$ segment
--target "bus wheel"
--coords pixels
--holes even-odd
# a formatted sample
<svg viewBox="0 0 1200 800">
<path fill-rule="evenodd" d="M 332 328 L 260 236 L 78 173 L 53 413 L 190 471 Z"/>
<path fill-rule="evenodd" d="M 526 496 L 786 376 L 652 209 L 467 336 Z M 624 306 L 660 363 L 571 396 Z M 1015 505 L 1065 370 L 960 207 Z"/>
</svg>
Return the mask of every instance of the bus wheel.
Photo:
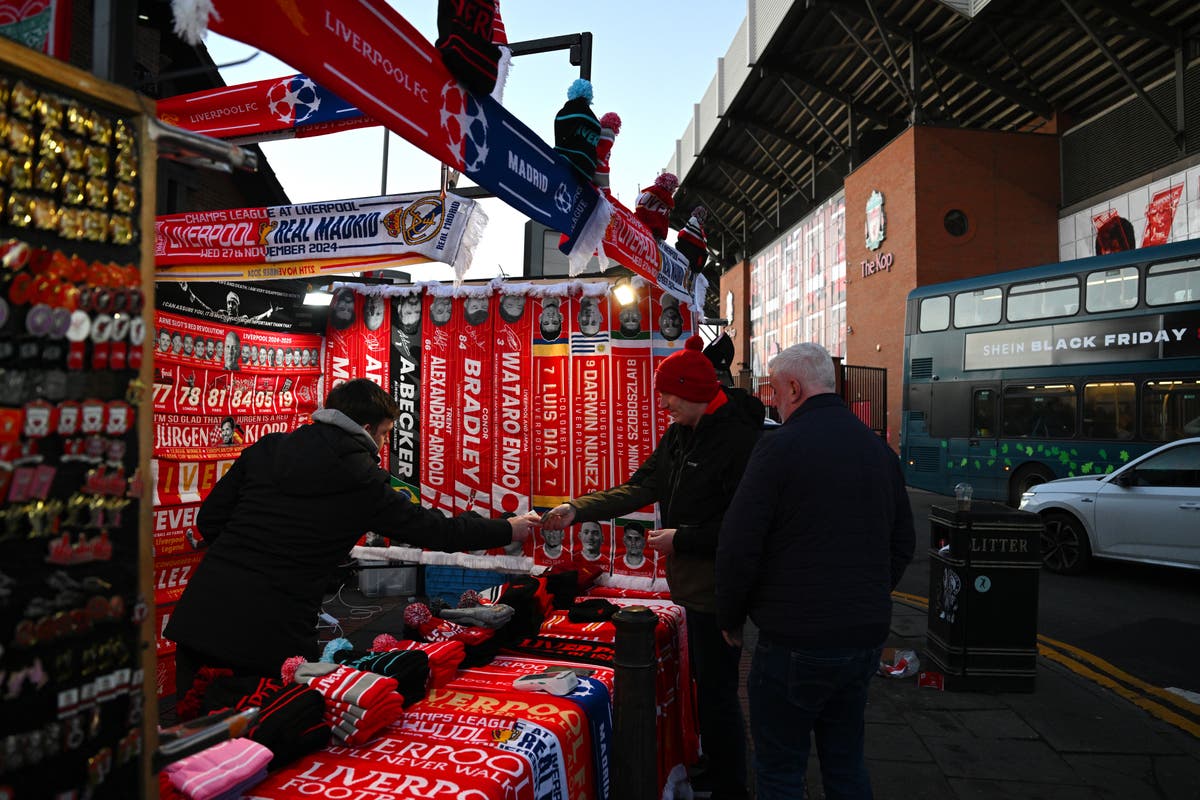
<svg viewBox="0 0 1200 800">
<path fill-rule="evenodd" d="M 1087 534 L 1081 522 L 1071 514 L 1063 512 L 1048 512 L 1043 517 L 1044 527 L 1041 539 L 1043 566 L 1051 572 L 1071 575 L 1085 572 L 1091 561 L 1091 549 Z"/>
<path fill-rule="evenodd" d="M 1018 469 L 1014 474 L 1010 482 L 1009 505 L 1015 508 L 1019 506 L 1022 494 L 1034 486 L 1051 480 L 1055 477 L 1047 468 L 1039 464 L 1028 464 Z"/>
</svg>

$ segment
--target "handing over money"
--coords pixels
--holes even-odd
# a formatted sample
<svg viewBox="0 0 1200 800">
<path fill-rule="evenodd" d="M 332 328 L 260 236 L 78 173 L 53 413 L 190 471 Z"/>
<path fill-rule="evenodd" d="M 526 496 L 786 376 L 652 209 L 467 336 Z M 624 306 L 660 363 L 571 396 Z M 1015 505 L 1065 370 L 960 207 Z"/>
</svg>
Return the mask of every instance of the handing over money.
<svg viewBox="0 0 1200 800">
<path fill-rule="evenodd" d="M 533 528 L 542 526 L 542 519 L 536 512 L 531 510 L 522 515 L 510 517 L 508 520 L 512 528 L 512 540 L 515 542 L 525 542 L 531 535 Z"/>
</svg>

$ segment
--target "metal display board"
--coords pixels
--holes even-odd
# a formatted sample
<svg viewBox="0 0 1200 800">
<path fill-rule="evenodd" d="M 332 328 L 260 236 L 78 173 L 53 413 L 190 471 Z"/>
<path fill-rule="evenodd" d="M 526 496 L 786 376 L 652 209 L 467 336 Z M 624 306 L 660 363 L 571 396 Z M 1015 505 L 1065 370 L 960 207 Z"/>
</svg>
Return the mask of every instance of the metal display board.
<svg viewBox="0 0 1200 800">
<path fill-rule="evenodd" d="M 146 123 L 154 114 L 154 102 L 7 40 L 0 40 L 0 678 L 0 797 L 156 797 L 147 757 L 156 747 L 157 698 L 154 690 L 153 603 L 150 509 L 140 487 L 149 482 L 150 406 L 142 390 L 151 384 L 151 351 L 145 337 L 152 311 L 155 151 Z"/>
</svg>

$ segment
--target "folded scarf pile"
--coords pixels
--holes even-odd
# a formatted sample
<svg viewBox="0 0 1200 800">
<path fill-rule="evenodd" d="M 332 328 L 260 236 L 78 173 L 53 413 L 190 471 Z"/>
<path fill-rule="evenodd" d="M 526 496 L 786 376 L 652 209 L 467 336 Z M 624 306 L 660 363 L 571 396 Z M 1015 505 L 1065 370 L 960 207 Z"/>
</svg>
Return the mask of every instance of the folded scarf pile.
<svg viewBox="0 0 1200 800">
<path fill-rule="evenodd" d="M 298 683 L 305 683 L 325 697 L 325 720 L 333 729 L 334 736 L 349 745 L 359 745 L 368 741 L 382 729 L 395 722 L 403 715 L 403 697 L 396 691 L 397 683 L 395 679 L 344 666 L 321 663 L 305 663 L 295 667 L 294 680 Z"/>
<path fill-rule="evenodd" d="M 247 729 L 245 736 L 271 750 L 274 756 L 267 768 L 273 770 L 326 746 L 330 738 L 330 726 L 324 722 L 326 703 L 320 693 L 301 684 L 285 683 L 272 678 L 220 677 L 211 681 L 203 698 L 205 714 L 232 707 L 238 710 L 257 706 L 260 710 L 257 721 Z"/>
<path fill-rule="evenodd" d="M 238 738 L 219 743 L 196 754 L 167 765 L 164 770 L 173 788 L 192 800 L 210 800 L 227 797 L 240 797 L 243 792 L 266 777 L 267 764 L 272 760 L 272 752 L 262 745 L 244 738 Z"/>
<path fill-rule="evenodd" d="M 327 644 L 321 660 L 392 678 L 397 681 L 397 691 L 403 696 L 406 707 L 425 697 L 430 677 L 430 661 L 427 654 L 419 650 L 404 650 L 394 649 L 382 652 L 355 650 L 348 639 L 340 638 L 331 641 Z"/>
<path fill-rule="evenodd" d="M 418 642 L 411 640 L 397 640 L 389 635 L 384 634 L 376 637 L 372 650 L 380 650 L 384 648 L 406 650 L 419 650 L 427 655 L 429 666 L 429 679 L 428 688 L 440 688 L 455 678 L 465 657 L 465 647 L 462 642 L 456 641 L 429 643 Z"/>
</svg>

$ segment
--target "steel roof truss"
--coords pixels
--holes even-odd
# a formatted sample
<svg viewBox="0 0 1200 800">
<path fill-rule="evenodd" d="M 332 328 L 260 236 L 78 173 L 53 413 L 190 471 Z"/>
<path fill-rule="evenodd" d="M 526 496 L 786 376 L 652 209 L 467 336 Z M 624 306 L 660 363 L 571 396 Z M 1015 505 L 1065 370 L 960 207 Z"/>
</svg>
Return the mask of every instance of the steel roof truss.
<svg viewBox="0 0 1200 800">
<path fill-rule="evenodd" d="M 759 206 L 759 204 L 749 196 L 723 166 L 717 163 L 717 169 L 726 179 L 732 186 L 734 190 L 759 217 L 761 217 L 766 224 L 774 230 L 778 230 L 778 226 L 777 222 L 773 222 Z M 778 187 L 774 191 L 779 192 Z"/>
<path fill-rule="evenodd" d="M 836 147 L 845 152 L 847 147 L 828 126 L 821 117 L 799 93 L 796 89 L 791 86 L 787 79 L 781 76 L 779 80 L 780 85 L 787 91 L 833 143 Z"/>
<path fill-rule="evenodd" d="M 1182 154 L 1184 150 L 1184 133 L 1169 121 L 1164 114 L 1145 92 L 1107 45 L 1095 32 L 1084 17 L 1072 4 L 1070 0 L 1060 0 L 1061 3 L 1074 18 L 1082 30 L 1091 38 L 1093 42 L 1134 92 L 1150 110 L 1157 122 L 1171 134 L 1174 142 Z"/>
</svg>

